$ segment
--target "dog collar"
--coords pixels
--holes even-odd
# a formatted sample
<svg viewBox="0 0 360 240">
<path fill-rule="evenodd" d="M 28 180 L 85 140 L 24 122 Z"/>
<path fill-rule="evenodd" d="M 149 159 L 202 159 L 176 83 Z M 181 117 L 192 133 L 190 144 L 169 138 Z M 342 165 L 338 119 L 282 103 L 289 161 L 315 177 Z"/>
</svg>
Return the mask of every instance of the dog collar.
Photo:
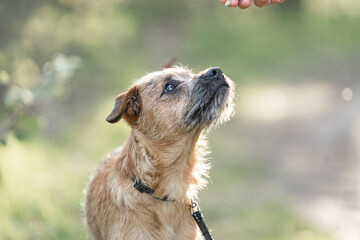
<svg viewBox="0 0 360 240">
<path fill-rule="evenodd" d="M 144 193 L 145 193 L 158 200 L 159 200 L 167 202 L 175 202 L 175 200 L 173 199 L 168 199 L 168 195 L 167 195 L 162 198 L 160 198 L 152 195 L 155 193 L 155 190 L 150 187 L 145 185 L 141 180 L 141 179 L 138 180 L 134 178 L 132 178 L 132 180 L 134 184 L 134 188 L 138 190 L 139 192 Z"/>
</svg>

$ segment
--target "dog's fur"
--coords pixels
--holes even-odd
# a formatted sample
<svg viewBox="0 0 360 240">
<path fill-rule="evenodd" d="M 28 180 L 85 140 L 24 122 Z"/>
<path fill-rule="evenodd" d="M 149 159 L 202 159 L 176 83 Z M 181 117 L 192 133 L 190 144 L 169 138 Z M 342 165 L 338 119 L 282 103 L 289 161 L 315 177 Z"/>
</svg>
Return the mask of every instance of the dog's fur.
<svg viewBox="0 0 360 240">
<path fill-rule="evenodd" d="M 119 121 L 122 117 L 131 127 L 131 132 L 126 143 L 109 154 L 101 163 L 87 190 L 85 211 L 88 225 L 93 236 L 97 239 L 152 240 L 188 240 L 203 239 L 195 222 L 190 213 L 189 207 L 192 199 L 196 198 L 198 191 L 206 185 L 206 178 L 209 167 L 205 160 L 206 150 L 206 142 L 203 134 L 212 126 L 229 120 L 233 113 L 233 82 L 222 74 L 221 70 L 216 70 L 212 75 L 219 71 L 217 78 L 206 76 L 207 70 L 195 75 L 183 67 L 176 67 L 150 73 L 146 75 L 134 84 L 127 92 L 120 95 L 116 98 L 115 107 L 106 120 L 112 123 Z M 155 190 L 153 197 L 134 188 L 133 178 L 140 180 L 145 184 Z M 173 84 L 175 91 L 169 91 L 165 90 L 169 84 Z M 162 198 L 167 195 L 170 201 L 165 202 L 154 197 Z"/>
</svg>

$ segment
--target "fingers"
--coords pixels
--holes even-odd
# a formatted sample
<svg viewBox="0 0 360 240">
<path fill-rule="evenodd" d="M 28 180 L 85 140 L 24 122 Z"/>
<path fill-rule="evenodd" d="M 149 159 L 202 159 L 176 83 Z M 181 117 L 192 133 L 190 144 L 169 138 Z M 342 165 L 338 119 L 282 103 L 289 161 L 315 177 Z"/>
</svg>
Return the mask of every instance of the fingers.
<svg viewBox="0 0 360 240">
<path fill-rule="evenodd" d="M 230 6 L 233 7 L 234 7 L 238 6 L 239 2 L 239 0 L 231 0 L 230 2 Z"/>
<path fill-rule="evenodd" d="M 239 0 L 230 0 L 229 3 L 231 4 L 227 5 L 226 5 L 228 1 L 226 0 L 220 0 L 224 5 L 225 3 L 225 6 L 233 7 L 237 7 L 239 3 Z"/>
<path fill-rule="evenodd" d="M 234 7 L 238 6 L 239 8 L 244 9 L 248 8 L 251 4 L 252 1 L 254 1 L 254 4 L 258 7 L 262 7 L 271 4 L 284 2 L 284 0 L 219 0 L 226 6 Z"/>
<path fill-rule="evenodd" d="M 238 5 L 241 9 L 245 9 L 249 7 L 251 4 L 251 0 L 239 0 L 239 4 Z"/>
<path fill-rule="evenodd" d="M 262 7 L 271 3 L 271 0 L 254 0 L 254 4 L 258 7 Z"/>
<path fill-rule="evenodd" d="M 225 6 L 235 7 L 238 6 L 239 2 L 239 0 L 228 0 L 230 1 L 225 0 L 221 0 L 222 3 L 226 5 Z"/>
<path fill-rule="evenodd" d="M 279 3 L 283 2 L 285 0 L 254 0 L 254 4 L 258 7 L 262 7 L 270 4 Z"/>
</svg>

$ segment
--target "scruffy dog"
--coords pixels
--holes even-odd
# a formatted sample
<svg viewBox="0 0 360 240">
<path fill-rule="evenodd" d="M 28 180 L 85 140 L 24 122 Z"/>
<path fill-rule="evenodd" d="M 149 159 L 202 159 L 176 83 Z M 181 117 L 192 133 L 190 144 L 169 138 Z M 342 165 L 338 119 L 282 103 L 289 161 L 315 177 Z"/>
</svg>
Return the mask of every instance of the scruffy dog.
<svg viewBox="0 0 360 240">
<path fill-rule="evenodd" d="M 203 239 L 195 221 L 190 213 L 191 200 L 196 198 L 198 191 L 206 185 L 206 178 L 209 167 L 205 160 L 206 148 L 204 134 L 210 127 L 224 122 L 230 119 L 233 114 L 233 104 L 234 86 L 232 81 L 221 72 L 220 68 L 212 68 L 196 74 L 182 67 L 173 67 L 145 75 L 139 80 L 126 92 L 117 97 L 114 108 L 107 118 L 108 123 L 117 123 L 122 117 L 131 127 L 131 132 L 126 143 L 109 154 L 101 163 L 92 179 L 87 191 L 85 211 L 87 222 L 91 232 L 96 239 L 147 240 L 193 240 Z"/>
</svg>

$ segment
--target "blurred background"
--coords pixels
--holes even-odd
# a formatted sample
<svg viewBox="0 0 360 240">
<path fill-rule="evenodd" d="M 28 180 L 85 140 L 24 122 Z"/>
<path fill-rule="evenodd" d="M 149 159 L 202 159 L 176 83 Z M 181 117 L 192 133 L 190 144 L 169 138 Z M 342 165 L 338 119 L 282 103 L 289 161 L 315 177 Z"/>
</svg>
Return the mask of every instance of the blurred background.
<svg viewBox="0 0 360 240">
<path fill-rule="evenodd" d="M 88 235 L 84 224 L 81 204 L 84 199 L 83 192 L 90 176 L 103 156 L 114 147 L 124 143 L 130 128 L 122 121 L 115 125 L 108 124 L 104 119 L 112 108 L 114 96 L 127 90 L 131 82 L 149 71 L 157 70 L 171 57 L 177 57 L 178 63 L 190 67 L 196 72 L 211 66 L 218 66 L 237 83 L 237 114 L 231 122 L 213 131 L 209 138 L 212 151 L 211 182 L 207 190 L 201 193 L 200 202 L 208 224 L 215 239 L 288 240 L 360 240 L 360 78 L 360 2 L 356 0 L 288 0 L 283 3 L 259 9 L 252 7 L 245 11 L 224 7 L 218 0 L 152 0 L 0 0 L 0 239 L 87 239 Z"/>
</svg>

